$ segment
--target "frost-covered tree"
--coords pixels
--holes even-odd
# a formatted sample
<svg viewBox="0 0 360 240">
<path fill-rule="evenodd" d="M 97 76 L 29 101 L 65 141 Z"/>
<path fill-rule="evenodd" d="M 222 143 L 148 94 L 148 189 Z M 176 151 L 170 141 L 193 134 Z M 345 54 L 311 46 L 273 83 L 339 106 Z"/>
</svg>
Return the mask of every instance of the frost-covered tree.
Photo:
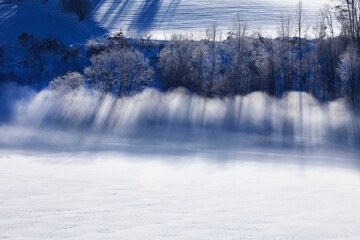
<svg viewBox="0 0 360 240">
<path fill-rule="evenodd" d="M 214 24 L 213 24 L 208 28 L 205 30 L 206 41 L 208 45 L 208 51 L 210 63 L 210 70 L 209 74 L 208 89 L 210 95 L 212 91 L 215 81 L 218 77 L 219 62 L 219 42 L 221 41 L 221 37 L 222 33 L 221 32 L 218 28 L 216 23 Z"/>
<path fill-rule="evenodd" d="M 191 42 L 187 39 L 185 35 L 179 34 L 173 34 L 169 42 L 161 51 L 159 55 L 160 58 L 158 63 L 158 67 L 160 71 L 160 76 L 162 81 L 166 88 L 169 88 L 181 86 L 185 86 L 187 82 L 190 65 L 189 64 L 189 60 L 191 56 L 190 51 Z"/>
<path fill-rule="evenodd" d="M 337 15 L 337 18 L 341 25 L 341 27 L 342 35 L 350 39 L 353 43 L 353 44 L 357 44 L 359 47 L 360 41 L 360 0 L 339 0 L 334 3 L 336 3 L 335 7 Z"/>
<path fill-rule="evenodd" d="M 50 88 L 60 92 L 69 92 L 80 89 L 81 87 L 85 86 L 85 79 L 80 73 L 76 72 L 69 72 L 62 76 L 57 77 L 48 84 Z"/>
<path fill-rule="evenodd" d="M 333 99 L 342 94 L 337 90 L 339 83 L 339 79 L 337 69 L 339 57 L 344 48 L 346 50 L 346 44 L 344 44 L 343 38 L 334 37 L 334 23 L 333 23 L 335 16 L 329 4 L 327 5 L 321 10 L 316 24 L 313 28 L 313 34 L 315 38 L 315 43 L 313 47 L 313 62 L 311 63 L 312 73 L 310 87 L 311 85 L 311 93 L 316 97 L 325 100 Z"/>
<path fill-rule="evenodd" d="M 288 91 L 292 89 L 293 85 L 294 65 L 294 58 L 293 43 L 291 40 L 293 29 L 292 20 L 290 15 L 286 14 L 281 14 L 279 23 L 278 28 L 278 36 L 279 40 L 277 43 L 277 63 L 279 67 L 279 74 L 282 80 L 282 86 L 284 91 Z"/>
<path fill-rule="evenodd" d="M 208 57 L 208 46 L 202 41 L 195 41 L 188 39 L 185 35 L 179 34 L 174 34 L 171 38 L 169 44 L 162 49 L 159 55 L 160 59 L 158 63 L 158 67 L 160 72 L 160 77 L 166 88 L 175 88 L 181 86 L 198 93 L 202 94 L 206 92 L 206 84 L 210 72 L 209 65 L 211 61 Z"/>
<path fill-rule="evenodd" d="M 301 0 L 299 0 L 299 1 L 296 7 L 296 29 L 298 53 L 298 58 L 297 56 L 298 64 L 298 73 L 297 71 L 298 77 L 298 85 L 299 89 L 309 91 L 309 88 L 307 84 L 306 74 L 306 70 L 304 64 L 304 46 L 303 42 L 304 34 L 305 36 L 307 30 L 305 29 L 304 28 L 304 18 L 303 5 Z"/>
<path fill-rule="evenodd" d="M 250 84 L 249 83 L 249 72 L 248 63 L 250 59 L 251 52 L 250 48 L 252 47 L 248 35 L 248 23 L 242 15 L 238 14 L 231 31 L 229 33 L 228 39 L 229 45 L 227 48 L 227 69 L 225 73 L 225 78 L 224 83 L 230 94 L 243 94 L 248 92 Z"/>
<path fill-rule="evenodd" d="M 109 48 L 108 41 L 103 37 L 100 37 L 96 38 L 92 38 L 88 40 L 87 39 L 86 46 L 87 54 L 85 55 L 89 58 L 90 58 L 94 55 L 96 55 Z"/>
<path fill-rule="evenodd" d="M 355 105 L 359 99 L 360 93 L 360 58 L 357 47 L 351 44 L 348 48 L 340 57 L 340 61 L 339 65 L 338 70 L 342 84 L 342 88 L 346 96 L 348 96 L 351 104 L 355 107 Z"/>
<path fill-rule="evenodd" d="M 149 66 L 148 62 L 138 50 L 130 48 L 116 48 L 112 49 L 109 49 L 91 57 L 91 61 L 92 65 L 84 69 L 85 74 L 94 88 L 100 90 L 106 94 L 111 93 L 116 94 L 118 97 L 129 96 L 141 90 L 152 82 L 154 75 L 153 69 Z"/>
</svg>

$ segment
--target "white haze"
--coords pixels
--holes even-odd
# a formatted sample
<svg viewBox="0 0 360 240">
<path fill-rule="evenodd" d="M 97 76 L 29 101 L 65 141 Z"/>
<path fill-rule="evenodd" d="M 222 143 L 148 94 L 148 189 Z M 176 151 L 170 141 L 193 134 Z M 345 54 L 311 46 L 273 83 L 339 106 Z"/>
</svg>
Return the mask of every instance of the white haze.
<svg viewBox="0 0 360 240">
<path fill-rule="evenodd" d="M 71 93 L 63 94 L 49 90 L 29 94 L 23 98 L 8 102 L 8 106 L 13 109 L 8 121 L 4 121 L 0 126 L 0 130 L 5 137 L 0 139 L 0 144 L 10 147 L 23 146 L 44 146 L 63 147 L 76 149 L 85 148 L 105 148 L 132 142 L 148 144 L 157 144 L 206 147 L 227 148 L 239 149 L 253 146 L 288 147 L 300 146 L 315 147 L 330 147 L 335 146 L 356 147 L 358 120 L 347 107 L 343 99 L 338 100 L 327 103 L 320 103 L 309 94 L 296 92 L 290 92 L 280 99 L 271 97 L 263 93 L 257 92 L 244 96 L 237 96 L 233 98 L 207 98 L 191 94 L 182 89 L 164 93 L 150 88 L 133 97 L 118 99 L 110 95 L 102 96 L 98 92 L 82 89 Z"/>
</svg>

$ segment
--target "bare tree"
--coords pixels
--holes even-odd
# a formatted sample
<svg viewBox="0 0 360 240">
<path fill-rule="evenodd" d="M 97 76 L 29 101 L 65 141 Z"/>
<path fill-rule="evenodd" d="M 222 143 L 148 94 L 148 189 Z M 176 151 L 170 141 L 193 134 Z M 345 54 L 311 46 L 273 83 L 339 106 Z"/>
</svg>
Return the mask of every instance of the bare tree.
<svg viewBox="0 0 360 240">
<path fill-rule="evenodd" d="M 345 93 L 348 97 L 353 108 L 357 107 L 356 104 L 359 100 L 360 94 L 360 86 L 359 82 L 360 76 L 360 58 L 357 47 L 352 44 L 350 44 L 347 50 L 341 55 L 338 70 L 342 83 L 342 88 Z"/>
<path fill-rule="evenodd" d="M 340 0 L 336 6 L 335 5 L 337 16 L 337 18 L 341 25 L 342 29 L 342 34 L 353 42 L 360 46 L 360 0 Z"/>
<path fill-rule="evenodd" d="M 211 66 L 209 84 L 208 90 L 209 92 L 210 95 L 213 89 L 214 82 L 216 78 L 217 68 L 217 64 L 218 48 L 218 43 L 221 39 L 221 30 L 220 32 L 216 23 L 212 24 L 208 29 L 207 28 L 205 33 L 209 46 L 209 52 L 211 59 Z"/>
<path fill-rule="evenodd" d="M 246 61 L 248 45 L 247 40 L 249 30 L 248 26 L 248 22 L 245 20 L 244 16 L 238 13 L 234 22 L 231 30 L 229 33 L 229 38 L 231 45 L 234 49 L 235 55 L 231 54 L 230 58 L 228 74 L 227 75 L 227 80 L 226 80 L 232 94 L 238 94 L 247 92 L 248 90 L 247 88 L 249 79 L 246 77 L 247 73 Z"/>
<path fill-rule="evenodd" d="M 132 95 L 146 86 L 153 80 L 153 71 L 144 57 L 138 50 L 126 48 L 117 48 L 104 51 L 99 54 L 92 57 L 91 60 L 92 65 L 86 68 L 84 71 L 89 80 L 94 87 L 102 91 L 106 94 L 109 93 L 113 93 L 120 97 Z"/>
<path fill-rule="evenodd" d="M 181 86 L 200 94 L 207 93 L 205 84 L 211 69 L 208 59 L 209 46 L 202 41 L 197 41 L 189 40 L 187 36 L 180 34 L 173 34 L 169 43 L 169 44 L 162 49 L 159 55 L 160 59 L 158 63 L 158 67 L 160 71 L 160 77 L 166 88 L 175 88 Z"/>
<path fill-rule="evenodd" d="M 296 14 L 297 35 L 298 39 L 299 59 L 299 67 L 298 71 L 299 77 L 299 88 L 301 89 L 303 85 L 305 88 L 305 83 L 303 71 L 303 56 L 302 43 L 303 23 L 303 10 L 302 1 L 300 0 L 299 1 L 297 5 Z"/>
<path fill-rule="evenodd" d="M 292 27 L 292 23 L 291 16 L 287 14 L 281 13 L 278 29 L 278 36 L 280 40 L 278 48 L 279 65 L 280 65 L 281 72 L 280 74 L 282 78 L 284 91 L 288 91 L 292 89 L 293 85 L 292 83 L 293 59 L 294 58 L 292 48 L 292 44 L 291 39 L 293 30 Z"/>
</svg>

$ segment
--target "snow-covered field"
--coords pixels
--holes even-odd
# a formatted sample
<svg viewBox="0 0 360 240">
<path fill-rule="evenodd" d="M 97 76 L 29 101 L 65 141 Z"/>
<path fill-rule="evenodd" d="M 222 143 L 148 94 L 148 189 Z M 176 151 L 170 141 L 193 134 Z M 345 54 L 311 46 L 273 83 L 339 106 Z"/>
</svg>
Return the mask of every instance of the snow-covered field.
<svg viewBox="0 0 360 240">
<path fill-rule="evenodd" d="M 199 153 L 191 155 L 133 155 L 111 152 L 48 153 L 13 151 L 2 150 L 0 160 L 0 239 L 47 239 L 227 239 L 343 239 L 356 240 L 360 238 L 360 175 L 357 169 L 325 167 L 300 164 L 298 157 L 291 155 L 273 156 L 263 153 L 243 154 L 239 157 L 216 157 L 212 154 Z M 303 156 L 299 159 L 311 162 L 311 156 Z M 273 160 L 285 160 L 281 163 Z"/>
<path fill-rule="evenodd" d="M 2 44 L 14 44 L 21 33 L 26 32 L 31 33 L 38 37 L 56 36 L 67 44 L 81 43 L 92 37 L 100 36 L 108 31 L 123 29 L 130 36 L 138 36 L 148 33 L 157 38 L 168 38 L 171 33 L 201 33 L 212 24 L 216 23 L 225 35 L 231 28 L 232 24 L 236 18 L 236 14 L 240 13 L 248 20 L 250 29 L 260 29 L 266 34 L 274 35 L 281 13 L 295 15 L 297 0 L 211 0 L 207 1 L 199 0 L 195 1 L 187 0 L 92 0 L 93 11 L 90 17 L 79 23 L 75 16 L 60 11 L 59 0 L 49 1 L 44 5 L 41 0 L 28 0 L 8 4 L 8 1 L 0 1 L 0 40 Z M 330 1 L 324 0 L 303 0 L 304 18 L 307 23 L 314 26 L 320 8 Z"/>
<path fill-rule="evenodd" d="M 17 37 L 24 32 L 31 34 L 38 38 L 51 37 L 56 37 L 67 44 L 82 43 L 92 37 L 100 36 L 105 33 L 105 29 L 103 29 L 96 24 L 91 17 L 86 19 L 79 23 L 74 15 L 61 12 L 58 0 L 50 1 L 44 4 L 39 0 L 28 0 L 26 1 L 20 1 L 9 4 L 4 1 L 0 1 L 0 41 L 2 45 L 18 45 Z"/>
<path fill-rule="evenodd" d="M 150 33 L 159 38 L 169 37 L 170 33 L 181 32 L 185 33 L 190 32 L 199 33 L 212 24 L 216 23 L 225 33 L 230 30 L 233 22 L 235 21 L 237 13 L 242 14 L 244 18 L 248 21 L 251 28 L 261 30 L 267 34 L 271 34 L 275 32 L 281 13 L 295 15 L 297 0 L 211 0 L 207 1 L 201 0 L 125 0 L 121 1 L 107 0 L 103 0 L 98 3 L 94 13 L 95 21 L 109 30 L 117 30 L 120 28 L 131 31 L 134 33 Z M 310 23 L 314 24 L 319 10 L 324 4 L 329 2 L 325 0 L 302 0 L 306 20 Z"/>
</svg>

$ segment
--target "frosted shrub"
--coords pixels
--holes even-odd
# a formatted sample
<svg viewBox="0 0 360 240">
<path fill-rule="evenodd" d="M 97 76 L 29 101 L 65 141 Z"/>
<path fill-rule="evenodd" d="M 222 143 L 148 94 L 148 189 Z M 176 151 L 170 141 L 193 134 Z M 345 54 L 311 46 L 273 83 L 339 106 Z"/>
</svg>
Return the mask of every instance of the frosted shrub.
<svg viewBox="0 0 360 240">
<path fill-rule="evenodd" d="M 86 45 L 87 53 L 87 57 L 90 58 L 94 55 L 96 55 L 100 53 L 106 49 L 107 47 L 108 49 L 108 43 L 105 38 L 100 37 L 98 38 L 92 38 L 87 41 Z"/>
<path fill-rule="evenodd" d="M 360 58 L 358 54 L 358 48 L 350 45 L 346 51 L 340 56 L 340 61 L 339 65 L 338 70 L 342 84 L 342 88 L 345 93 L 350 99 L 350 103 L 354 105 L 357 101 L 360 94 L 360 86 L 359 82 L 360 74 Z"/>
<path fill-rule="evenodd" d="M 56 77 L 55 79 L 51 81 L 49 85 L 51 89 L 53 89 L 60 92 L 69 92 L 80 89 L 81 87 L 85 85 L 85 79 L 80 73 L 76 72 L 70 72 L 62 76 Z"/>
</svg>

